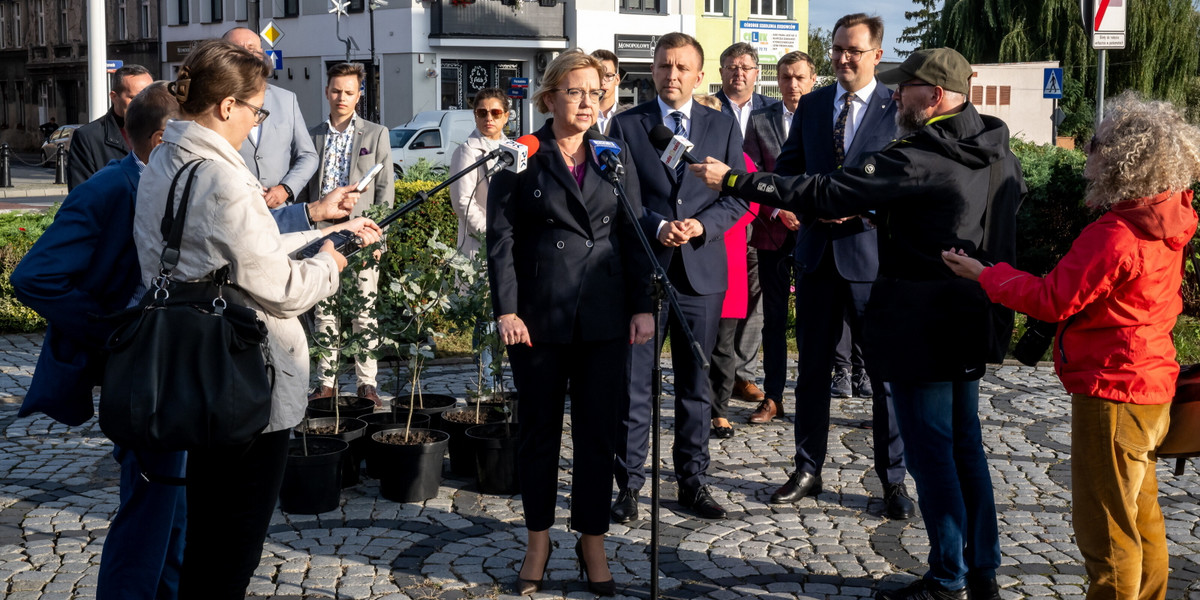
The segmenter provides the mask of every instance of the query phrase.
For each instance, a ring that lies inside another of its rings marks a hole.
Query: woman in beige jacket
[[[503,132],[509,113],[509,102],[507,96],[499,88],[484,88],[477,93],[473,102],[476,128],[464,143],[457,148],[452,155],[450,173],[457,173],[478,160],[485,154],[497,148],[501,142],[507,139]],[[466,256],[473,256],[481,246],[477,235],[486,231],[487,192],[490,178],[486,176],[487,171],[497,162],[493,160],[477,168],[451,184],[450,195],[452,207],[458,218],[457,249]]]
[[[144,285],[158,275],[163,238],[160,228],[170,183],[186,162],[202,158],[191,193],[178,265],[171,276],[176,281],[201,280],[228,264],[229,276],[267,326],[269,347],[276,371],[268,428],[246,446],[189,452],[187,468],[187,532],[179,598],[242,598],[258,562],[286,463],[289,429],[302,419],[309,362],[306,340],[297,316],[337,290],[340,270],[347,262],[328,242],[315,257],[298,261],[289,254],[323,234],[313,231],[281,235],[265,204],[259,185],[237,150],[252,128],[268,116],[262,108],[268,70],[260,58],[237,46],[216,40],[203,43],[191,52],[170,88],[180,102],[184,120],[168,122],[161,145],[151,154],[139,186],[133,232]],[[378,240],[378,227],[353,226],[368,241]]]

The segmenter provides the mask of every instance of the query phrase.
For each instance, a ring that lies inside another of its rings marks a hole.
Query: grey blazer
[[[260,134],[257,145],[252,138],[243,143],[239,151],[248,167],[263,187],[268,188],[283,183],[297,196],[318,169],[319,160],[314,148],[294,93],[268,84],[263,107],[271,114],[260,126]]]
[[[362,195],[351,213],[352,217],[361,216],[366,208],[374,204],[381,204],[391,207],[394,201],[395,193],[393,164],[388,130],[380,125],[356,116],[353,146],[351,151],[348,183],[353,184],[376,164],[382,164],[384,168],[373,180],[371,186]],[[310,202],[321,199],[322,180],[325,169],[324,149],[329,128],[328,120],[308,129],[313,147],[317,148],[320,167],[298,194],[298,202]]]

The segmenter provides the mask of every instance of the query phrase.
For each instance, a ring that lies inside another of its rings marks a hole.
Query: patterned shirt
[[[328,132],[326,138],[323,156],[324,167],[322,177],[321,193],[322,197],[338,187],[348,185],[352,151],[357,115],[353,114],[344,132],[338,132],[331,121],[327,121]]]

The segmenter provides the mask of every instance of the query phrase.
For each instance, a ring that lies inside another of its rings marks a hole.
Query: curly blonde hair
[[[1111,101],[1092,141],[1088,146],[1088,158],[1084,174],[1089,183],[1086,195],[1086,204],[1093,209],[1105,209],[1120,201],[1148,197],[1169,190],[1184,190],[1200,177],[1200,128],[1187,123],[1179,111],[1169,102],[1143,100],[1136,92],[1126,91]]]

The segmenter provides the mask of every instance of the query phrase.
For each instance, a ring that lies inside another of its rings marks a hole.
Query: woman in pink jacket
[[[1200,177],[1200,129],[1190,125],[1168,102],[1143,102],[1130,92],[1116,98],[1086,151],[1087,205],[1105,213],[1083,230],[1068,252],[1046,277],[1040,278],[1003,263],[987,267],[952,250],[942,257],[958,275],[977,280],[992,300],[1040,320],[1059,323],[1053,352],[1056,371],[1072,398],[1072,442],[1071,475],[1073,527],[1089,578],[1088,599],[1165,599],[1168,579],[1168,560],[1164,522],[1157,498],[1154,451],[1166,433],[1178,369],[1171,332],[1183,305],[1180,293],[1184,252],[1197,227],[1190,185]]]

